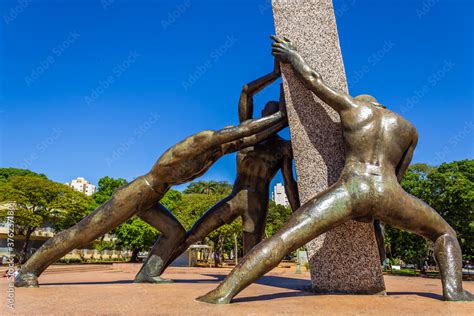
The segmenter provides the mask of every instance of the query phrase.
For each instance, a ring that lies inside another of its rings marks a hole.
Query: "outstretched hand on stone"
[[[287,37],[280,37],[273,35],[271,37],[274,41],[272,44],[272,55],[278,60],[283,63],[291,63],[292,58],[297,55],[297,50],[296,48]]]

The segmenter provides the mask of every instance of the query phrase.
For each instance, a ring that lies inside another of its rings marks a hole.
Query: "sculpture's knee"
[[[457,234],[455,230],[451,227],[448,224],[447,227],[440,232],[436,239],[440,239],[440,238],[447,241],[453,240],[457,242]]]
[[[459,249],[460,251],[460,246],[457,237],[456,233],[453,229],[449,232],[445,233],[441,235],[436,238],[434,246],[435,253],[440,253],[446,251],[446,249],[450,248],[451,249]]]

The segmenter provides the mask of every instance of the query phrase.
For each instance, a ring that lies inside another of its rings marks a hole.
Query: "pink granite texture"
[[[300,196],[302,203],[307,201],[325,189],[337,180],[344,165],[344,152],[339,115],[306,89],[296,78],[289,67],[284,65],[282,70],[285,96],[288,108],[288,113]],[[306,247],[309,253],[312,284],[315,291],[329,293],[375,294],[385,292],[385,287],[372,224],[350,221],[308,243]],[[332,0],[272,0],[276,34],[290,38],[309,65],[320,72],[327,83],[341,91],[348,91]]]

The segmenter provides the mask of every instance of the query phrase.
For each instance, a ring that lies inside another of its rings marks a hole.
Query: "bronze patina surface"
[[[416,128],[404,118],[387,109],[370,96],[364,95],[354,98],[344,93],[337,92],[326,84],[319,73],[309,67],[288,39],[274,37],[273,54],[282,62],[291,65],[296,75],[306,87],[339,113],[341,120],[345,150],[345,166],[338,181],[299,208],[278,233],[254,247],[250,252],[216,289],[197,299],[201,301],[211,303],[229,303],[234,296],[278,264],[286,254],[298,248],[323,233],[351,219],[375,219],[420,235],[434,242],[434,251],[441,275],[444,299],[453,301],[460,300],[473,300],[473,296],[462,288],[462,260],[461,251],[455,232],[443,218],[427,204],[404,191],[399,183],[411,160],[418,138]]]
[[[211,166],[215,162],[224,155],[258,143],[279,131],[287,125],[286,114],[283,110],[257,120],[246,120],[238,126],[227,127],[218,131],[210,130],[203,131],[189,137],[167,150],[158,160],[149,172],[117,190],[110,199],[74,226],[59,233],[45,243],[21,268],[21,272],[15,280],[15,287],[38,287],[38,276],[50,265],[73,249],[86,245],[124,222],[136,214],[164,234],[162,238],[174,240],[176,243],[166,245],[170,248],[160,247],[159,252],[168,253],[183,242],[185,237],[185,230],[176,219],[159,201],[171,186],[188,182],[205,173]]]
[[[168,265],[191,245],[203,239],[211,232],[241,216],[243,223],[243,249],[244,255],[262,240],[264,234],[268,205],[270,183],[278,170],[282,171],[285,187],[292,210],[299,209],[299,201],[296,183],[293,176],[292,167],[293,156],[290,142],[276,135],[272,135],[267,139],[255,145],[239,151],[237,157],[237,176],[231,194],[212,207],[197,221],[186,235],[186,238],[183,243],[177,234],[168,238],[161,238],[154,246],[142,268],[135,278],[135,282],[159,283],[168,281],[159,277]],[[275,62],[274,71],[252,82],[243,86],[239,101],[239,118],[241,123],[253,118],[254,95],[279,78],[280,74],[279,62]],[[281,98],[280,102],[274,101],[268,102],[262,112],[263,117],[270,115],[285,107]],[[181,242],[180,246],[176,248],[176,244]]]

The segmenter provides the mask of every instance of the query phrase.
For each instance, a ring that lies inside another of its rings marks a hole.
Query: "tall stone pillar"
[[[344,152],[339,115],[310,92],[306,90],[294,75],[290,67],[284,65],[282,70],[285,97],[287,104],[290,129],[301,202],[304,203],[332,184],[338,179],[344,163]],[[372,224],[351,221],[319,237],[307,244],[312,284],[315,291],[329,293],[375,294],[383,292],[385,288],[374,232]],[[272,0],[276,34],[290,38],[310,66],[318,70],[327,83],[341,91],[348,91],[340,48],[332,0]]]

